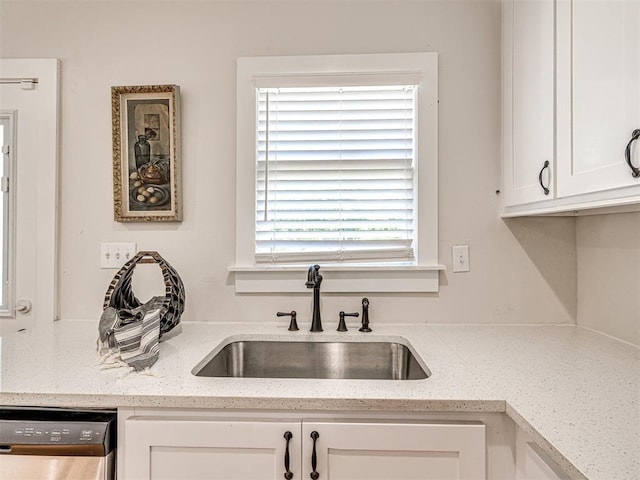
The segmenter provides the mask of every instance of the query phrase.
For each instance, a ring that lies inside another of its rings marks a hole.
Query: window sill
[[[322,266],[321,271],[323,276],[322,289],[323,293],[432,293],[438,291],[439,281],[439,272],[446,269],[444,265],[392,266],[369,266],[342,265],[338,266]],[[232,266],[227,269],[234,277],[235,289],[236,293],[308,293],[305,283],[307,267],[294,266],[254,267]]]

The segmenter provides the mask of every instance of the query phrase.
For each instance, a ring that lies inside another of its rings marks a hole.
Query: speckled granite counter
[[[231,323],[183,323],[179,333],[161,343],[160,359],[152,369],[159,377],[131,374],[121,379],[118,371],[102,371],[95,365],[98,358],[95,348],[96,322],[64,321],[32,331],[4,335],[1,340],[0,405],[103,407],[141,406],[146,407],[393,411],[398,412],[505,412],[522,428],[530,433],[538,444],[574,478],[640,480],[640,349],[574,326],[464,326],[442,325],[375,325],[373,334],[324,332],[320,334],[288,332],[284,326]],[[350,380],[196,378],[189,372],[206,354],[228,337],[250,338],[256,335],[290,339],[342,339],[347,336],[354,340],[405,338],[433,372],[429,379],[401,382]]]

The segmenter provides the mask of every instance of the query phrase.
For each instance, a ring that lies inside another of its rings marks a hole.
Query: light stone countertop
[[[420,412],[504,412],[532,436],[538,445],[573,478],[595,480],[640,480],[640,349],[576,326],[387,325],[373,325],[374,333],[326,331],[322,333],[288,332],[283,325],[268,324],[184,322],[160,344],[160,360],[151,368],[158,376],[130,374],[121,379],[122,371],[103,371],[95,365],[99,357],[95,348],[97,321],[57,321],[36,330],[5,335],[1,339],[0,405],[88,407],[168,407],[343,411]],[[189,371],[223,340],[258,338],[313,340],[399,340],[412,346],[433,373],[428,379],[406,381],[208,378],[194,377]]]

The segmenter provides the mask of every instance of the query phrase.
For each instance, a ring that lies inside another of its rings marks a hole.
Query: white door
[[[625,157],[625,148],[631,139],[633,131],[640,128],[640,2],[636,0],[558,0],[558,179],[557,194],[561,197],[577,194],[629,187],[628,195],[640,194],[640,177],[634,178]],[[640,146],[634,143],[630,150],[630,160],[636,168],[640,168]]]
[[[58,129],[58,90],[59,62],[54,59],[15,59],[11,60],[1,59],[0,64],[0,111],[13,117],[14,141],[11,153],[16,169],[12,178],[14,182],[7,187],[13,191],[16,202],[16,213],[13,223],[15,234],[15,248],[13,252],[12,264],[15,272],[14,299],[28,301],[32,304],[32,310],[17,314],[13,311],[4,312],[6,317],[16,317],[16,321],[9,319],[0,320],[0,330],[9,323],[20,327],[29,326],[32,319],[44,322],[53,321],[56,315],[56,240]]]
[[[302,478],[326,480],[478,480],[485,479],[485,427],[482,423],[459,424],[343,423],[320,422],[310,423],[304,422],[302,436]]]
[[[124,460],[124,479],[129,480],[278,480],[285,478],[286,469],[285,458],[288,454],[290,471],[295,479],[301,479],[300,458],[301,422],[219,421],[196,417],[177,419],[163,418],[133,418],[126,419],[124,451],[120,458]],[[288,442],[285,435],[288,431],[291,435]]]
[[[506,207],[554,198],[553,176],[555,152],[554,138],[555,126],[554,95],[555,55],[554,32],[555,12],[553,0],[509,0],[503,4],[504,82],[504,183],[503,188]]]

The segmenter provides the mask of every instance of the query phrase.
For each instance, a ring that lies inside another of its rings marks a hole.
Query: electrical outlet
[[[452,254],[453,272],[466,272],[470,271],[469,258],[469,247],[465,245],[452,246]]]
[[[100,267],[104,269],[117,268],[121,267],[136,254],[136,243],[101,243],[100,263]]]

